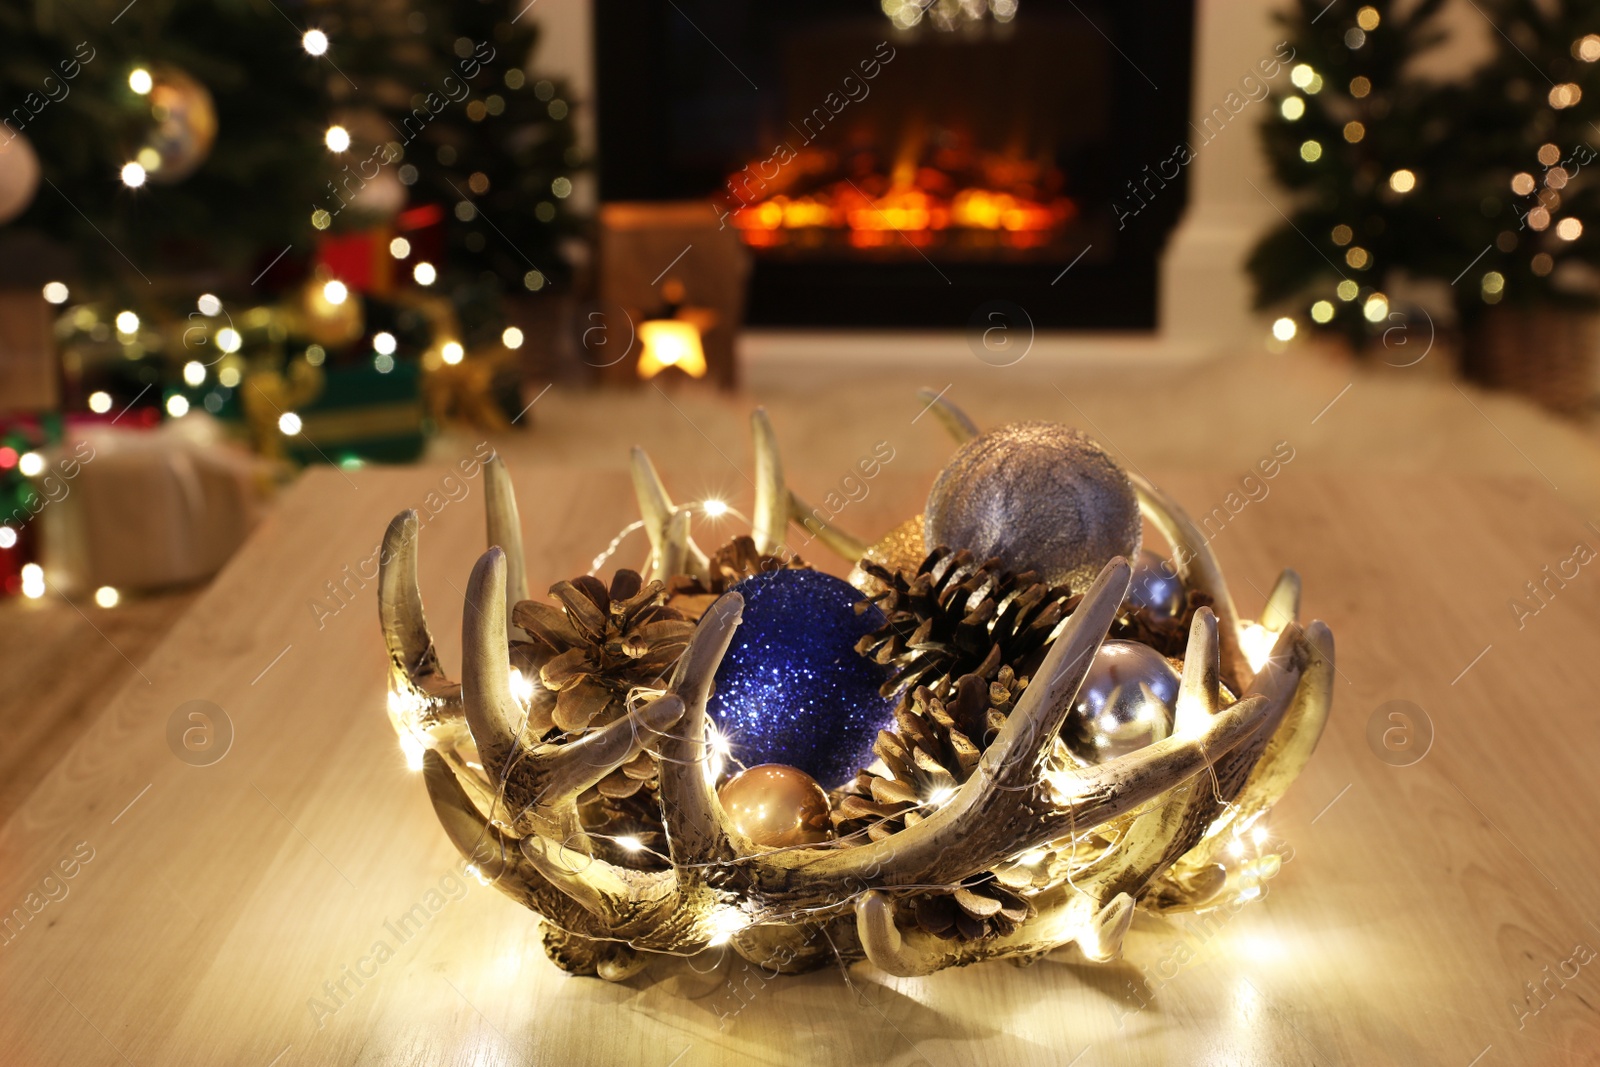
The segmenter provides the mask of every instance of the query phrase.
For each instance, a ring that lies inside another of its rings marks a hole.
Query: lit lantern
[[[638,329],[642,350],[637,369],[640,379],[651,379],[667,367],[675,367],[694,378],[704,377],[707,372],[707,365],[702,345],[700,327],[693,322],[677,319],[656,319],[643,322]]]

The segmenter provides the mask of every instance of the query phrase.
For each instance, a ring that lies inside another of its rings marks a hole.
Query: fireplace
[[[1192,5],[1164,0],[1135,6],[1044,0],[850,0],[778,5],[730,0],[597,0],[595,11],[600,196],[603,201],[704,201],[708,215],[737,230],[752,259],[745,316],[752,325],[962,327],[993,300],[1022,306],[1037,328],[1146,331],[1156,327],[1158,258],[1186,204],[1186,172],[1150,184],[1151,169],[1188,136]]]

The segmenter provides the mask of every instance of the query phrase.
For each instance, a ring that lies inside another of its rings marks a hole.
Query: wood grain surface
[[[1538,481],[1339,476],[1290,466],[1217,532],[1214,543],[1243,611],[1256,612],[1281,565],[1302,572],[1307,615],[1328,621],[1338,640],[1335,716],[1315,758],[1271,820],[1290,857],[1262,900],[1220,921],[1140,919],[1120,963],[985,964],[918,979],[890,979],[867,965],[772,980],[736,960],[665,961],[622,985],[564,976],[543,957],[536,921],[494,890],[465,880],[414,773],[407,771],[384,713],[385,658],[375,617],[375,583],[359,574],[390,516],[405,506],[440,505],[421,535],[422,588],[445,665],[458,667],[462,590],[484,537],[479,479],[450,495],[445,469],[315,471],[304,478],[187,613],[87,731],[0,829],[0,1019],[0,1062],[8,1065],[601,1064],[1438,1064],[1447,1067],[1599,1063],[1599,741],[1591,692],[1600,638],[1600,559],[1517,614],[1508,603],[1599,536]],[[516,468],[533,588],[578,573],[634,513],[622,472]],[[918,508],[932,472],[896,465],[838,519],[858,532],[882,531]],[[1222,504],[1238,477],[1151,473],[1197,515]],[[212,702],[208,753],[169,743],[169,723],[187,701]],[[1370,741],[1373,714],[1397,699],[1417,706],[1407,724],[1382,717]],[[796,487],[837,480],[790,457]],[[618,561],[636,565],[643,549],[627,540]],[[838,570],[815,545],[801,553]]]

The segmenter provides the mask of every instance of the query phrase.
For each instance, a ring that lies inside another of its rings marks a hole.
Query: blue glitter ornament
[[[828,789],[841,785],[873,760],[872,746],[878,731],[891,723],[894,700],[881,696],[878,689],[889,677],[889,668],[855,652],[856,641],[886,624],[884,616],[874,605],[857,614],[855,605],[863,595],[847,582],[819,571],[784,569],[753,575],[732,587],[745,598],[742,621],[717,672],[708,711],[736,760],[747,766],[769,763],[787,764],[806,772]]]

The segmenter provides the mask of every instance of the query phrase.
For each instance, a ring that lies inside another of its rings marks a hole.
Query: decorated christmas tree
[[[1600,59],[1600,5],[1589,0],[1542,5],[1526,0],[1495,0],[1483,9],[1496,28],[1491,59],[1459,81],[1430,81],[1413,74],[1417,59],[1445,40],[1435,0],[1409,7],[1375,2],[1350,13],[1314,0],[1302,0],[1286,19],[1299,64],[1291,71],[1295,90],[1280,97],[1278,112],[1263,129],[1275,179],[1297,196],[1288,220],[1264,237],[1249,260],[1260,307],[1280,308],[1300,322],[1343,331],[1357,348],[1389,327],[1391,290],[1398,279],[1430,279],[1449,287],[1453,308],[1433,309],[1454,316],[1464,338],[1466,371],[1475,373],[1477,346],[1495,331],[1485,329],[1485,312],[1503,301],[1529,310],[1595,306],[1600,246],[1585,225],[1595,206],[1596,188],[1578,175],[1596,156],[1589,146],[1600,111],[1600,84],[1594,84],[1595,61]]]
[[[1432,24],[1443,0],[1427,0],[1402,13],[1386,0],[1351,10],[1312,0],[1301,0],[1284,19],[1297,62],[1291,71],[1292,89],[1278,96],[1276,113],[1264,125],[1264,141],[1275,179],[1296,195],[1287,220],[1264,238],[1249,260],[1260,306],[1286,309],[1302,322],[1342,330],[1358,344],[1372,330],[1382,330],[1389,314],[1389,289],[1397,271],[1427,275],[1440,257],[1440,224],[1427,201],[1432,184],[1443,179],[1453,130],[1441,111],[1438,89],[1406,77],[1406,63],[1440,41]]]
[[[406,205],[441,207],[443,240],[434,269],[449,282],[493,273],[503,287],[534,288],[563,272],[557,240],[574,229],[564,204],[577,165],[569,106],[558,85],[525,73],[537,29],[502,0],[368,4],[337,0],[284,9],[268,0],[152,0],[129,6],[109,0],[69,6],[35,0],[0,8],[0,99],[10,104],[0,136],[0,235],[31,231],[78,252],[79,275],[139,283],[207,269],[232,270],[247,282],[286,246],[304,262],[318,230],[346,231],[387,220]]]
[[[1459,304],[1466,322],[1477,320],[1483,309],[1502,302],[1514,306],[1594,307],[1599,294],[1600,241],[1593,225],[1600,202],[1600,186],[1579,172],[1596,162],[1596,123],[1600,118],[1600,32],[1600,3],[1584,0],[1542,5],[1526,0],[1498,0],[1491,15],[1504,34],[1493,59],[1456,98],[1462,125],[1451,160],[1461,171],[1451,184],[1452,202],[1441,206],[1459,216],[1459,254],[1476,259],[1460,286]]]
[[[309,208],[328,163],[322,143],[328,70],[304,52],[297,34],[267,0],[158,0],[131,5],[104,0],[69,5],[32,0],[0,6],[0,98],[6,108],[0,146],[0,238],[12,246],[27,234],[71,252],[71,280],[86,279],[94,289],[148,292],[179,276],[219,268],[252,277],[249,268],[264,250],[309,245]]]
[[[344,74],[329,81],[334,123],[348,135],[348,146],[338,154],[336,170],[316,201],[311,224],[334,234],[359,232],[394,219],[403,204],[414,210],[401,229],[425,230],[411,256],[397,256],[415,281],[422,261],[432,268],[430,285],[451,295],[469,333],[495,325],[486,309],[501,292],[538,290],[567,276],[561,242],[578,231],[566,202],[581,163],[564,87],[526,72],[538,35],[533,19],[498,0],[357,6],[341,0],[311,6],[309,15],[328,39],[327,54]]]
[[[0,99],[15,101],[0,143],[0,245],[20,267],[9,284],[44,285],[45,299],[64,306],[56,337],[67,373],[66,410],[115,413],[134,401],[151,417],[197,409],[247,422],[258,449],[310,460],[414,455],[427,424],[447,417],[500,427],[517,409],[519,331],[510,326],[508,299],[560,286],[567,276],[562,243],[579,229],[567,206],[579,160],[564,88],[529,72],[537,31],[524,3],[332,0],[286,5],[269,0],[97,0],[69,9],[45,0],[0,9]],[[349,416],[382,402],[383,418]],[[382,435],[356,432],[381,423]]]

